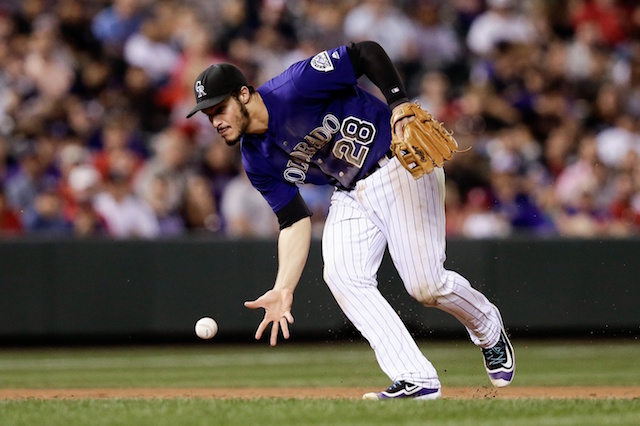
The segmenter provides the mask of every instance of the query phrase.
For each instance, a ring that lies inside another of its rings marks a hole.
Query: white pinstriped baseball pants
[[[480,292],[472,288],[468,281],[458,273],[444,269],[445,252],[444,170],[438,169],[416,181],[394,157],[375,173],[357,183],[353,191],[335,190],[331,200],[331,205],[323,234],[322,247],[324,263],[324,278],[345,315],[369,342],[381,368],[392,381],[403,380],[429,388],[439,388],[440,384],[436,370],[423,354],[397,314],[377,288],[377,275],[387,244],[392,259],[407,292],[422,304],[435,307],[454,315],[466,328],[473,343],[481,347],[490,347],[497,342],[503,323],[498,309]]]

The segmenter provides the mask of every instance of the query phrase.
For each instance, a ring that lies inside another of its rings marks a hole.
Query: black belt
[[[371,167],[365,174],[362,179],[364,179],[370,176],[382,167],[383,164],[386,164],[387,161],[391,159],[395,156],[394,152],[390,149],[389,149],[382,158]]]

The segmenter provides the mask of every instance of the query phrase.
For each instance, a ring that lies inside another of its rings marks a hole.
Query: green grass
[[[183,425],[424,425],[532,425],[582,425],[637,425],[640,418],[640,401],[602,400],[572,400],[560,401],[538,400],[444,400],[424,402],[412,401],[395,401],[382,404],[368,401],[268,399],[248,400],[215,400],[191,399],[150,400],[104,400],[0,402],[0,424],[16,426],[46,425],[50,426],[83,425],[99,426],[104,425],[168,426]]]
[[[241,387],[250,386],[285,387],[308,386],[387,386],[388,380],[379,369],[371,349],[364,343],[297,344],[288,342],[273,348],[263,344],[241,345],[219,345],[213,340],[199,345],[180,347],[85,348],[0,350],[0,388],[141,387]],[[640,386],[640,342],[633,341],[557,342],[515,342],[517,369],[515,386],[627,385]],[[444,386],[483,386],[489,384],[482,365],[480,351],[468,341],[449,342],[420,342],[420,347],[438,370]]]
[[[354,400],[305,400],[272,398],[249,400],[221,400],[190,398],[160,399],[0,400],[0,425],[262,425],[365,425],[378,424],[411,425],[635,425],[640,424],[640,399],[618,400],[569,399],[565,400],[530,399],[448,399],[427,402],[397,401],[382,403]],[[363,343],[298,344],[289,341],[272,349],[263,343],[247,345],[221,345],[214,340],[183,347],[8,349],[0,349],[0,388],[148,388],[159,387],[192,388],[337,386],[382,388],[390,384],[377,365],[372,351]],[[640,341],[551,342],[514,341],[517,363],[516,381],[511,386],[568,386],[591,385],[640,386]],[[482,366],[480,352],[469,341],[420,342],[420,346],[439,371],[445,394],[448,386],[488,386],[488,380]]]

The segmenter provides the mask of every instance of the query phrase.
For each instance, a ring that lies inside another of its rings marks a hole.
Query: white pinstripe
[[[358,182],[355,189],[350,192],[335,190],[323,235],[324,278],[342,310],[371,345],[381,368],[392,381],[403,380],[429,388],[440,388],[436,370],[424,356],[397,314],[378,290],[376,277],[387,245],[392,259],[408,293],[426,306],[433,306],[454,315],[466,328],[473,343],[481,347],[489,347],[497,343],[502,325],[499,311],[483,294],[472,288],[468,281],[458,273],[444,269],[445,247],[444,170],[438,169],[416,181],[394,158],[383,167],[370,176]]]

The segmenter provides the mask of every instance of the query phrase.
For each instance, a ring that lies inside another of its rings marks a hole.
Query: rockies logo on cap
[[[197,80],[195,84],[195,90],[197,94],[197,98],[201,98],[207,95],[205,91],[205,87],[204,86],[200,80]]]

